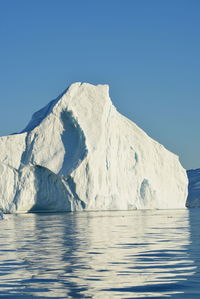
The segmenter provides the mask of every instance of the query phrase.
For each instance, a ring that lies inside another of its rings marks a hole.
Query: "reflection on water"
[[[0,222],[1,231],[0,240],[0,296],[4,298],[14,298],[18,297],[29,298],[151,298],[159,297],[182,298],[200,298],[199,274],[200,244],[200,210],[194,210],[190,212],[186,210],[166,211],[93,212],[50,214],[38,214],[10,215],[8,220]]]

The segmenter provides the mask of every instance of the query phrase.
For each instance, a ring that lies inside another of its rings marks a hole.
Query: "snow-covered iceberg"
[[[187,173],[189,181],[188,192],[188,196],[187,200],[186,205],[188,208],[200,207],[200,169],[196,169],[194,170],[188,170]]]
[[[34,114],[29,124],[21,133],[0,137],[0,208],[4,212],[10,213],[32,211],[72,211],[85,209],[90,210],[110,210],[149,209],[156,208],[161,209],[184,208],[187,195],[187,188],[188,182],[185,170],[182,167],[177,156],[167,150],[160,144],[152,139],[135,124],[117,112],[110,99],[107,85],[99,85],[95,86],[87,83],[74,83],[65,92],[42,109]]]

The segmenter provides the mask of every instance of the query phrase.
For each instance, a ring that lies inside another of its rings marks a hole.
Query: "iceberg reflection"
[[[200,293],[200,287],[192,292],[191,287],[195,282],[194,278],[198,280],[199,258],[199,219],[198,214],[191,215],[188,210],[164,211],[142,210],[144,211],[92,212],[53,214],[31,214],[12,216],[6,221],[1,222],[1,268],[0,296],[11,295],[15,296],[24,295],[39,298],[49,297],[54,298],[137,298],[154,297],[193,298],[195,294]],[[190,292],[191,296],[186,297]]]

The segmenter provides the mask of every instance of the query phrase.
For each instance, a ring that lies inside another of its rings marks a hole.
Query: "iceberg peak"
[[[21,131],[21,133],[30,131],[41,124],[41,122],[51,114],[55,114],[55,115],[60,113],[60,106],[64,111],[64,109],[68,109],[70,104],[70,107],[73,107],[73,101],[77,102],[76,103],[75,105],[81,104],[80,102],[79,104],[80,94],[84,94],[88,95],[93,94],[94,90],[98,89],[98,90],[102,95],[105,98],[110,101],[109,94],[109,86],[104,84],[105,85],[98,85],[94,86],[93,84],[77,82],[72,84],[66,89],[55,99],[51,101],[44,107],[38,111],[34,113],[30,121],[23,131]],[[96,100],[94,96],[92,101]],[[87,103],[84,104],[87,105]]]

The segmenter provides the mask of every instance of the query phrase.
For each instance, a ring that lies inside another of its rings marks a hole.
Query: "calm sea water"
[[[194,210],[182,210],[110,212],[89,212],[75,213],[10,215],[7,220],[0,221],[0,297],[7,298],[136,298],[200,298],[200,209]]]

